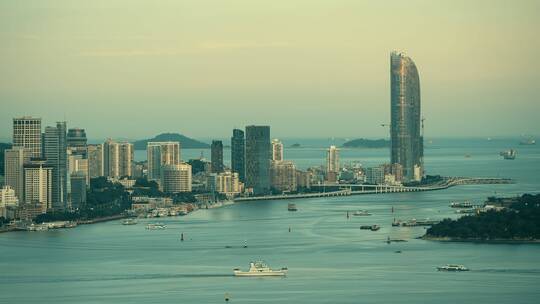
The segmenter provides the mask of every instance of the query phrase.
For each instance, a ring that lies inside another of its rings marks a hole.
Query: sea
[[[244,202],[220,208],[196,211],[186,216],[158,219],[168,226],[163,230],[145,230],[146,224],[157,220],[141,219],[137,225],[125,226],[116,221],[43,232],[16,232],[0,234],[0,303],[226,303],[279,303],[537,303],[540,296],[540,244],[449,243],[417,239],[425,233],[425,227],[391,227],[392,220],[458,218],[449,202],[469,200],[480,204],[489,196],[513,196],[525,193],[538,193],[540,188],[540,145],[521,146],[516,138],[489,140],[485,138],[451,139],[431,139],[425,145],[425,166],[428,174],[450,176],[485,177],[505,177],[514,179],[515,184],[459,186],[440,191],[350,196],[346,197]],[[294,161],[299,168],[322,165],[326,154],[325,147],[329,140],[295,140],[285,141],[285,158]],[[366,167],[389,161],[389,149],[341,149],[340,154],[341,163],[358,162]],[[246,278],[232,276],[234,268],[247,269],[250,261],[264,260],[273,268],[287,267],[289,271],[285,278]],[[454,263],[470,267],[470,272],[440,272],[435,267]],[[210,155],[208,150],[185,150],[181,152],[184,160]],[[518,150],[516,160],[503,160],[499,152],[511,148]],[[380,224],[380,231],[359,230],[360,225]],[[368,210],[372,216],[345,216],[357,210]],[[296,203],[298,212],[287,212],[287,203]],[[140,160],[145,159],[145,151],[139,151],[135,157]],[[405,241],[387,244],[388,237]],[[291,144],[299,142],[301,148],[290,148]],[[229,150],[225,149],[225,159],[230,158]]]

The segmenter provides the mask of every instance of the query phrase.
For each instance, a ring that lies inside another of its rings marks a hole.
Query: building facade
[[[232,172],[238,173],[239,179],[241,182],[245,182],[245,144],[244,131],[239,129],[233,129],[233,135],[231,138],[231,168]]]
[[[71,174],[70,177],[71,208],[75,210],[81,208],[86,202],[86,192],[87,188],[86,179],[86,175],[79,171],[78,171]]]
[[[104,169],[103,144],[96,144],[94,145],[88,145],[87,148],[88,167],[88,171],[89,179],[104,176]]]
[[[270,169],[271,153],[270,130],[270,126],[247,126],[246,129],[245,157],[246,171],[246,188],[250,188],[253,189],[253,194],[257,195],[269,193],[270,189]]]
[[[13,118],[13,147],[22,147],[28,149],[31,158],[37,158],[42,157],[42,145],[41,138],[42,140],[41,127],[41,118],[25,117],[19,118]]]
[[[211,169],[212,173],[220,173],[224,171],[223,154],[223,145],[221,140],[213,140],[211,146]]]
[[[29,150],[22,147],[12,147],[14,148],[5,150],[4,154],[5,176],[5,185],[11,186],[15,192],[15,194],[20,201],[24,201],[24,176],[23,165],[29,161],[30,154]]]
[[[41,213],[45,213],[49,209],[55,208],[53,198],[53,167],[47,164],[46,160],[34,158],[32,161],[24,165],[24,201],[25,203],[33,206],[38,205]]]
[[[411,58],[406,56],[402,53],[392,52],[390,60],[391,92],[391,121],[390,125],[391,145],[391,164],[397,163],[401,165],[403,169],[403,180],[407,182],[416,180],[420,180],[423,174],[423,140],[421,132],[421,111],[419,75],[417,68]]]
[[[271,181],[271,185],[273,189],[281,192],[295,192],[297,189],[297,172],[296,167],[293,162],[289,161],[272,161],[270,172]]]
[[[337,147],[332,145],[327,149],[326,162],[326,181],[331,182],[337,182],[339,175],[340,166],[339,161],[339,151]]]
[[[241,193],[241,184],[239,180],[239,175],[235,172],[226,171],[221,173],[217,174],[216,179],[216,183],[215,187],[217,192],[230,196],[232,196]]]
[[[166,165],[162,166],[161,179],[161,185],[163,192],[168,193],[191,192],[192,188],[192,178],[191,165],[184,163],[173,165]]]
[[[52,188],[52,208],[56,210],[63,210],[67,208],[68,186],[68,174],[67,170],[68,165],[67,158],[67,133],[66,122],[57,122],[56,126],[54,127],[49,126],[45,128],[44,139],[44,156],[48,165],[53,169]]]
[[[147,142],[147,153],[148,179],[151,180],[160,181],[161,167],[165,165],[175,165],[181,163],[180,152],[180,142]]]
[[[110,139],[109,139],[103,144],[104,168],[104,172],[105,176],[113,178],[128,177],[132,176],[133,144],[126,142],[116,142]]]
[[[272,146],[272,161],[282,161],[283,159],[283,144],[277,139],[273,139],[271,144]]]

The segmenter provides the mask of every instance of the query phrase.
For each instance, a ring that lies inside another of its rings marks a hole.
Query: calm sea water
[[[287,212],[287,201],[247,202],[212,210],[199,210],[187,216],[163,219],[169,228],[162,231],[146,231],[144,219],[138,225],[124,226],[117,221],[48,232],[21,232],[0,234],[0,303],[224,303],[224,294],[228,293],[233,303],[536,303],[540,294],[540,245],[523,245],[440,243],[414,239],[424,233],[424,228],[390,227],[393,219],[456,217],[448,206],[451,200],[472,200],[480,202],[490,195],[512,195],[525,192],[538,192],[540,184],[540,146],[518,146],[516,140],[440,140],[426,146],[426,163],[429,173],[462,176],[497,176],[514,178],[518,183],[510,185],[477,185],[457,187],[435,192],[375,195],[297,200],[298,212]],[[236,278],[231,275],[234,267],[247,268],[249,261],[262,258],[275,268],[287,266],[290,274],[285,278]],[[301,149],[286,149],[285,156],[303,167],[322,164],[325,150],[312,147]],[[387,160],[388,150],[342,150],[341,161],[357,160],[366,165],[373,165]],[[473,270],[466,273],[437,272],[434,267],[448,263],[464,264]],[[502,160],[498,155],[499,151],[513,147],[519,150],[515,161]],[[346,211],[368,209],[373,216],[346,218]],[[378,224],[383,227],[377,232],[359,230],[362,224]],[[200,151],[184,150],[184,159],[198,156]],[[387,237],[405,239],[409,242],[386,244]],[[180,233],[185,233],[185,242],[179,241]],[[241,248],[247,239],[248,248]]]

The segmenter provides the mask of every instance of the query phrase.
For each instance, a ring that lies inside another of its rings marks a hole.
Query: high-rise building
[[[277,139],[273,139],[271,145],[272,143],[272,160],[275,161],[282,161],[283,159],[283,144]]]
[[[366,178],[366,183],[375,185],[382,184],[385,182],[385,177],[384,166],[378,166],[376,167],[372,167],[366,168],[365,172]]]
[[[44,136],[44,157],[46,158],[47,164],[53,169],[52,188],[52,208],[56,210],[64,210],[67,206],[68,183],[67,162],[67,157],[66,122],[57,122],[56,127],[46,126]]]
[[[340,168],[339,161],[339,151],[337,147],[332,145],[327,149],[326,166],[326,180],[329,182],[336,182],[338,177]]]
[[[163,192],[168,193],[187,192],[191,192],[192,188],[192,178],[191,165],[184,163],[173,165],[166,165],[162,166],[161,179],[161,185]]]
[[[44,213],[49,209],[55,209],[53,198],[53,167],[47,164],[46,159],[33,158],[31,162],[24,164],[24,187],[25,191],[24,198],[25,203],[39,205],[39,212]]]
[[[70,128],[67,133],[67,143],[68,147],[86,147],[87,143],[87,140],[85,130],[80,128]]]
[[[245,146],[244,131],[239,129],[233,129],[233,135],[231,138],[231,168],[232,172],[238,173],[239,179],[241,182],[245,182]]]
[[[70,179],[71,207],[73,209],[78,209],[82,207],[86,202],[86,191],[87,187],[86,178],[86,174],[80,171],[76,171],[70,175]]]
[[[68,148],[68,176],[76,172],[80,175],[80,174],[84,174],[86,177],[86,183],[89,184],[89,174],[88,170],[89,168],[88,159],[83,156],[85,155],[77,154],[77,151],[73,151],[71,150],[75,148]],[[72,188],[68,186],[68,190]]]
[[[147,145],[148,174],[148,180],[160,180],[161,167],[165,165],[175,165],[181,163],[180,152],[180,142],[148,142]]]
[[[293,192],[297,190],[297,180],[296,176],[297,172],[296,167],[293,162],[289,161],[272,161],[272,164],[270,168],[270,175],[272,188],[278,191],[283,192]]]
[[[406,56],[402,53],[392,52],[390,60],[391,92],[391,121],[390,125],[391,145],[391,163],[397,163],[401,165],[403,169],[403,180],[407,182],[421,179],[423,174],[423,139],[421,133],[420,89],[419,76],[417,69],[411,58]]]
[[[223,194],[230,195],[234,195],[240,193],[241,187],[240,188],[241,183],[239,181],[239,175],[235,172],[226,171],[221,173],[217,174],[216,179],[216,191]]]
[[[133,145],[127,142],[123,142],[119,143],[108,139],[103,146],[104,154],[103,152],[104,160],[104,175],[108,177],[117,178],[124,177],[132,175]]]
[[[22,147],[28,149],[31,158],[37,158],[42,157],[41,128],[41,118],[25,117],[19,118],[13,118],[13,147]]]
[[[104,169],[103,144],[98,144],[94,145],[88,145],[87,148],[88,168],[88,172],[89,178],[94,178],[104,176]]]
[[[15,190],[11,186],[7,185],[0,188],[0,217],[3,217],[5,219],[9,219],[14,218],[15,211],[19,205],[19,200],[15,194]]]
[[[213,140],[211,146],[211,169],[213,173],[220,173],[224,171],[223,156],[223,145],[221,140]]]
[[[14,148],[5,150],[4,160],[5,166],[5,184],[12,187],[14,190],[16,195],[20,201],[24,201],[24,178],[23,165],[29,161],[30,151],[22,147],[12,147]]]
[[[245,157],[246,171],[246,188],[252,188],[255,195],[264,194],[268,193],[270,189],[270,174],[269,170],[271,158],[270,126],[247,126],[246,129]]]

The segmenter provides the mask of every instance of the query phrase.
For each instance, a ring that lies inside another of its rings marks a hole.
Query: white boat
[[[372,214],[370,213],[366,210],[358,210],[353,213],[353,216],[369,216]]]
[[[452,264],[448,264],[444,266],[437,267],[437,270],[442,271],[469,271],[469,269],[463,265]]]
[[[127,218],[129,219],[125,219],[122,221],[122,225],[133,225],[137,224],[137,221],[136,220],[132,218]]]
[[[250,267],[248,271],[242,271],[236,267],[234,270],[234,275],[237,276],[255,277],[264,276],[286,276],[288,269],[286,268],[282,268],[279,270],[273,270],[265,263],[261,261],[256,261],[254,262],[250,262]]]
[[[149,223],[151,224],[147,224],[146,229],[151,230],[165,229],[166,227],[166,225],[159,223]]]

